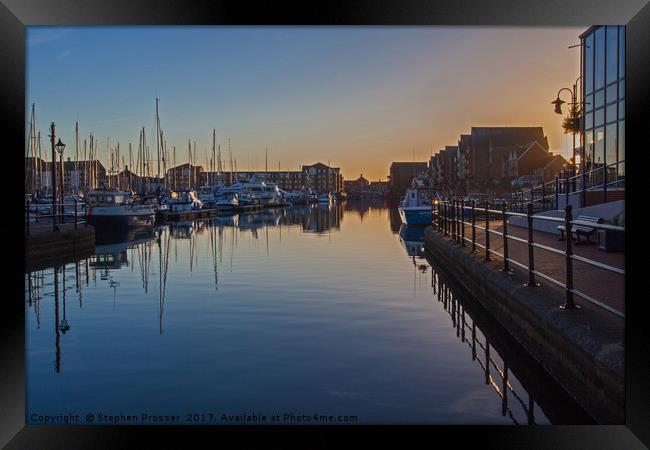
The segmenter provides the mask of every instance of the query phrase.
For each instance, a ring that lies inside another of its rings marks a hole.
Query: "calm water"
[[[232,423],[221,416],[265,415],[269,424],[272,416],[279,415],[282,423],[321,423],[313,415],[335,417],[335,423],[402,423],[513,424],[587,421],[582,411],[491,322],[466,296],[456,295],[422,255],[422,229],[401,229],[396,210],[387,206],[349,203],[342,206],[307,206],[199,221],[164,225],[152,233],[97,237],[96,256],[63,266],[26,275],[27,346],[27,421],[37,423],[36,415],[79,414],[83,424],[87,413],[119,416],[117,420],[126,423],[125,415],[178,415],[181,422]]]

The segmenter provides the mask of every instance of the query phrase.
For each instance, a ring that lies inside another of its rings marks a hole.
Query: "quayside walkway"
[[[595,267],[581,261],[573,260],[573,280],[574,288],[621,312],[625,313],[625,276]],[[534,269],[566,285],[566,256],[534,248]],[[597,243],[576,245],[575,241],[572,250],[575,255],[623,270],[625,269],[625,252],[611,252],[599,251]],[[533,242],[564,252],[566,247],[565,241],[559,241],[559,235],[534,230],[533,235]],[[509,258],[523,265],[528,265],[528,244],[517,240],[508,240]],[[490,236],[490,255],[497,271],[503,268],[503,237],[496,234]],[[477,259],[485,259],[485,220],[476,221]],[[508,224],[506,233],[524,240],[528,237],[528,229]],[[503,230],[502,220],[490,220],[489,229],[501,234]],[[594,307],[590,303],[575,295],[575,303],[582,307]],[[465,225],[465,237],[471,239],[472,225]],[[538,276],[535,280],[543,286],[550,282]],[[464,248],[467,252],[472,252],[472,243],[466,241]],[[511,268],[515,270],[525,270],[511,263]],[[462,228],[458,231],[462,235]]]
[[[531,285],[553,285],[564,289],[567,294],[567,302],[583,307],[598,307],[624,319],[625,313],[625,252],[603,252],[596,243],[599,230],[624,233],[624,227],[593,223],[584,224],[579,220],[571,217],[571,207],[567,208],[569,221],[565,218],[555,217],[534,216],[535,221],[545,220],[553,226],[567,226],[571,228],[584,227],[593,230],[589,242],[582,236],[579,243],[573,238],[569,244],[565,239],[560,240],[560,233],[551,233],[513,225],[507,222],[512,217],[527,219],[527,214],[506,211],[505,217],[501,209],[489,209],[487,215],[484,208],[459,207],[460,202],[443,202],[438,206],[434,216],[434,229],[442,235],[457,243],[462,250],[475,254],[477,259],[485,260],[488,252],[489,259],[500,262],[499,269],[522,270],[526,272]],[[506,240],[502,233],[506,226]],[[507,264],[503,259],[507,255]]]
[[[458,203],[440,202],[434,210],[434,223],[425,230],[425,249],[438,268],[461,285],[537,360],[598,423],[621,423],[624,419],[624,385],[625,269],[624,252],[601,252],[596,244],[578,244],[572,239],[559,241],[559,235],[533,230],[531,218],[527,229],[507,223],[510,216],[532,217],[532,207],[527,214],[488,209],[468,211],[458,207]],[[565,218],[552,217],[548,220],[571,231],[574,226],[588,226],[583,220],[573,220],[569,206]],[[593,223],[593,227],[617,233],[625,232],[622,227]]]

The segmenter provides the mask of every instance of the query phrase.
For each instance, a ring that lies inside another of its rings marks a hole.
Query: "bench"
[[[588,243],[593,243],[590,241],[590,237],[596,230],[596,228],[591,227],[583,225],[572,225],[572,231],[576,236],[576,244],[580,244],[580,236],[582,235],[586,237]],[[576,220],[583,222],[589,222],[595,224],[599,224],[603,222],[602,218],[580,215]],[[560,225],[556,228],[561,232],[560,242],[565,239],[565,235],[566,229],[564,225]]]

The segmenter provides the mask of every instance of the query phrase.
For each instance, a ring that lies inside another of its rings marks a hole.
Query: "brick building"
[[[389,192],[391,197],[402,197],[407,188],[411,186],[412,179],[420,173],[426,171],[428,168],[427,162],[393,162],[390,167],[389,184]]]

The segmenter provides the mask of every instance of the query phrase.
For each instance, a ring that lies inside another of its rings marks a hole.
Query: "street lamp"
[[[554,105],[554,112],[561,115],[562,113],[562,106],[565,102],[560,98],[560,94],[564,91],[568,91],[571,96],[571,102],[568,104],[572,106],[569,114],[574,114],[576,105],[582,106],[583,102],[577,102],[577,85],[581,77],[582,76],[578,77],[573,85],[573,89],[568,88],[566,87],[559,90],[554,101],[550,103]],[[571,129],[573,137],[573,144],[572,151],[571,164],[572,168],[575,168],[576,158],[575,150],[576,132],[575,124]],[[580,115],[582,112],[582,107],[579,110]],[[578,123],[578,127],[580,126]]]
[[[63,218],[64,210],[63,202],[64,196],[64,181],[63,158],[63,153],[65,148],[65,144],[59,138],[56,144],[56,150],[59,154],[60,166],[60,186],[61,208],[61,214]]]

